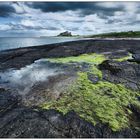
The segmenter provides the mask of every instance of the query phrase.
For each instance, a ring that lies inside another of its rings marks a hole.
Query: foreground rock
[[[6,90],[2,88],[0,88],[0,117],[4,115],[4,113],[5,113],[18,105],[18,104],[21,99],[21,97],[20,99],[18,95],[14,95],[14,92],[13,94],[8,90]]]
[[[10,110],[1,110],[0,123],[0,137],[2,138],[6,137],[7,138],[73,138],[105,138],[110,138],[114,137],[118,138],[122,138],[139,137],[139,133],[135,130],[133,128],[129,129],[128,128],[119,132],[114,132],[106,125],[98,124],[94,126],[87,122],[81,119],[76,113],[72,111],[64,115],[54,110],[41,110],[38,108],[29,109],[29,108],[23,106],[17,102],[18,98],[14,96],[9,94],[10,95],[0,93],[3,97],[2,99],[5,103],[7,109],[8,107]],[[1,103],[0,109],[2,109],[3,105]],[[9,100],[8,104],[7,100]]]

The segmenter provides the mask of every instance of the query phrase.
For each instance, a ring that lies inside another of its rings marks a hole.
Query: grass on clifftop
[[[130,31],[126,32],[116,32],[106,33],[95,35],[90,35],[85,37],[92,37],[90,38],[98,37],[102,37],[103,38],[107,37],[110,38],[108,37],[112,38],[110,37],[121,38],[129,38],[127,37],[134,38],[139,38],[140,36],[140,31]]]
[[[131,112],[128,108],[129,103],[130,104],[139,104],[137,101],[136,96],[140,93],[132,91],[126,88],[124,85],[120,84],[115,84],[105,81],[101,81],[102,79],[102,73],[96,66],[96,65],[101,63],[106,58],[102,55],[95,54],[91,54],[89,55],[82,55],[75,57],[73,57],[49,59],[49,61],[59,63],[81,62],[84,62],[91,63],[91,68],[86,72],[78,72],[78,77],[76,82],[69,86],[69,87],[66,92],[62,94],[60,99],[51,101],[43,104],[41,107],[45,109],[55,109],[65,114],[70,111],[73,110],[82,118],[90,122],[94,125],[100,122],[107,124],[108,124],[113,131],[117,131],[127,127],[128,125],[129,127],[129,117],[128,117],[131,113]],[[88,74],[89,72],[94,75],[98,76],[101,79],[96,84],[89,80],[88,78]]]

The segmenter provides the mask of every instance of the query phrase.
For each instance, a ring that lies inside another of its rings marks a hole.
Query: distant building
[[[57,36],[72,36],[71,32],[66,31],[61,33]]]

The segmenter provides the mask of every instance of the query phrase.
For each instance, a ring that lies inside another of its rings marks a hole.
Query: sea
[[[65,42],[78,40],[81,38],[73,37],[37,37],[39,38],[25,37],[24,38],[22,37],[23,38],[18,37],[14,38],[16,37],[1,37],[0,40],[0,51],[6,50],[9,49],[19,48],[26,47],[35,46],[48,44],[52,44],[56,43]]]

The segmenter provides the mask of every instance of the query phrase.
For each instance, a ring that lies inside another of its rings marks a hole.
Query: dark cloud
[[[16,12],[14,8],[9,4],[0,4],[0,16],[2,17],[6,17],[11,15],[11,14]]]
[[[96,13],[99,17],[104,18],[106,18],[106,16],[113,16],[115,11],[124,11],[124,7],[122,6],[110,7],[106,7],[98,5],[100,2],[7,2],[0,4],[0,16],[4,16],[2,17],[8,16],[14,13],[16,13],[16,11],[13,5],[14,4],[23,9],[24,13],[25,11],[22,5],[24,4],[25,5],[31,8],[35,9],[39,9],[43,12],[61,12],[69,10],[76,11],[78,12],[79,9],[79,11],[78,16],[82,17],[86,16],[84,15],[94,14]],[[115,1],[114,4],[115,6]],[[17,14],[19,14],[18,12]]]
[[[59,12],[69,10],[77,10],[82,8],[86,9],[84,8],[87,8],[87,5],[90,9],[90,4],[88,3],[81,3],[81,4],[76,2],[72,3],[74,2],[36,2],[28,3],[27,1],[27,5],[33,8],[40,9],[44,12]]]
[[[5,17],[12,16],[14,12],[14,14],[21,14],[25,13],[25,11],[23,7],[23,2],[0,2],[0,17]],[[19,8],[23,10],[21,11],[16,11],[15,7],[14,6],[18,7]]]
[[[102,16],[103,15],[114,15],[112,14],[116,11],[123,11],[123,7],[119,6],[119,7],[112,8],[112,7],[105,8],[107,7],[102,7],[98,5],[97,4],[96,6],[97,2],[27,2],[26,4],[30,7],[37,9],[39,9],[43,11],[44,12],[60,12],[68,10],[72,10],[74,11],[79,10],[81,11],[80,16],[84,16],[85,15],[97,13]]]

